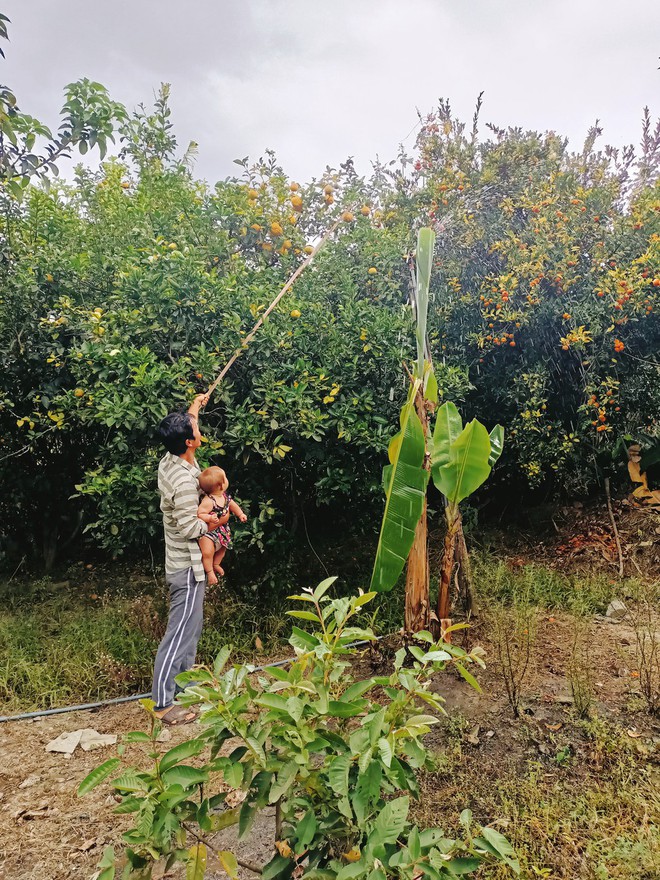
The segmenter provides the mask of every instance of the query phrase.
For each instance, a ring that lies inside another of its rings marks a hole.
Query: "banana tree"
[[[405,632],[413,632],[428,628],[430,623],[428,545],[427,535],[426,492],[430,469],[435,484],[446,498],[447,530],[441,577],[438,617],[447,624],[449,613],[449,587],[457,546],[461,552],[458,557],[467,565],[467,554],[462,533],[459,503],[484,482],[502,450],[503,430],[499,425],[489,434],[483,425],[475,420],[464,427],[454,404],[448,403],[439,409],[433,436],[429,435],[429,417],[438,401],[438,389],[430,358],[427,354],[426,333],[430,278],[435,242],[435,232],[425,227],[418,234],[413,305],[415,309],[417,354],[408,395],[400,416],[400,430],[390,443],[389,452],[390,463],[384,470],[383,479],[386,501],[370,589],[389,592],[395,584],[408,560],[405,606]]]
[[[450,586],[457,541],[461,528],[460,503],[484,483],[501,454],[503,446],[503,428],[499,424],[489,433],[483,424],[475,419],[463,427],[461,416],[453,402],[447,402],[438,410],[433,437],[431,460],[431,470],[434,484],[446,499],[445,512],[447,527],[445,535],[438,601],[438,616],[442,630],[450,625]]]
[[[427,533],[426,492],[430,471],[430,456],[428,450],[428,413],[437,401],[437,385],[430,360],[426,355],[426,328],[430,279],[435,243],[435,233],[430,228],[422,228],[418,235],[413,303],[416,316],[417,359],[410,377],[411,383],[400,417],[401,430],[391,441],[388,452],[390,464],[384,469],[383,479],[386,501],[370,590],[387,591],[393,589],[408,559],[405,610],[405,631],[415,631],[428,628],[430,614]]]

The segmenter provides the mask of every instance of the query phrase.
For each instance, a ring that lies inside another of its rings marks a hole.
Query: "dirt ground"
[[[131,703],[94,711],[77,712],[29,721],[6,723],[0,726],[0,879],[5,880],[57,880],[92,877],[106,844],[117,844],[128,818],[112,814],[114,802],[108,788],[102,785],[81,800],[75,794],[79,782],[97,765],[115,754],[114,745],[85,753],[79,748],[70,756],[44,751],[47,743],[64,732],[91,727],[102,733],[121,733],[145,728],[146,717],[141,706]],[[461,720],[450,725],[439,725],[429,736],[429,746],[440,751],[458,737],[467,753],[497,775],[497,766],[514,761],[524,767],[528,761],[546,762],[549,776],[557,771],[556,755],[565,748],[579,760],[582,742],[571,715],[571,696],[566,670],[571,648],[574,623],[568,614],[543,615],[537,620],[537,637],[520,719],[514,719],[495,667],[479,674],[484,691],[481,695],[450,674],[438,679],[437,688],[446,698],[450,718]],[[654,761],[660,742],[660,724],[639,707],[634,631],[624,622],[615,624],[597,618],[591,622],[588,636],[598,713],[624,731],[645,762]],[[240,858],[263,863],[271,851],[273,817],[266,813],[245,843],[237,844],[232,828],[215,841],[219,848],[237,847],[234,851]],[[162,748],[166,750],[190,735],[190,728],[173,728]],[[386,646],[378,655],[364,658],[365,665],[386,666],[389,659]],[[208,878],[224,876],[209,863]],[[467,793],[457,792],[458,801]]]

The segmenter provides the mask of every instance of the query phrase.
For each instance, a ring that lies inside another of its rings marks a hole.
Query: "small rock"
[[[164,728],[160,733],[156,739],[157,742],[161,743],[170,741],[172,735],[170,730]]]
[[[21,789],[25,789],[33,786],[37,784],[41,781],[41,777],[37,774],[32,774],[22,781],[17,788]]]
[[[606,616],[610,622],[615,623],[622,621],[627,615],[628,611],[624,603],[620,600],[614,599],[609,605],[606,612]]]

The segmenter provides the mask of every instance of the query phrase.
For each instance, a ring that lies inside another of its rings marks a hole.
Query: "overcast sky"
[[[199,143],[197,174],[212,181],[234,173],[236,157],[258,158],[266,148],[273,148],[291,177],[305,180],[353,155],[360,171],[368,171],[371,158],[393,158],[402,139],[412,147],[417,107],[425,114],[444,96],[464,119],[471,117],[478,92],[485,90],[482,121],[564,133],[578,146],[590,124],[599,117],[610,143],[639,142],[641,108],[648,104],[655,118],[660,114],[660,0],[304,0],[1,0],[0,9],[11,18],[10,44],[5,46],[6,61],[0,60],[0,81],[13,87],[22,109],[50,124],[56,123],[64,84],[84,76],[100,81],[128,108],[150,102],[161,81],[171,82],[173,117],[182,150],[192,138]]]

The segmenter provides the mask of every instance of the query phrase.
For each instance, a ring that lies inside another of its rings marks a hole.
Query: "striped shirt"
[[[192,567],[196,581],[203,581],[205,577],[200,550],[196,539],[208,531],[208,525],[196,516],[199,502],[198,487],[198,479],[201,472],[196,462],[193,466],[180,457],[168,452],[161,459],[158,470],[158,486],[161,498],[160,506],[163,513],[163,520],[165,540],[165,571],[168,576]]]

